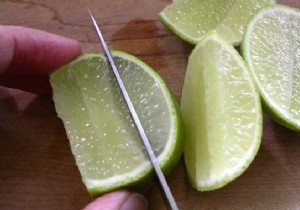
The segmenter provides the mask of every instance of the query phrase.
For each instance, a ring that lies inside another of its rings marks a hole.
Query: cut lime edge
[[[168,175],[176,165],[180,158],[182,153],[182,144],[183,132],[181,115],[179,109],[177,102],[174,97],[171,93],[168,87],[158,73],[146,64],[140,60],[133,56],[124,52],[112,50],[111,52],[113,56],[120,57],[124,59],[132,61],[136,64],[142,67],[157,83],[164,91],[162,91],[165,97],[168,105],[171,109],[169,111],[172,118],[172,123],[170,135],[169,137],[170,141],[168,141],[162,153],[157,158],[164,174]],[[143,191],[147,189],[153,181],[153,169],[150,165],[150,161],[143,164],[139,167],[134,170],[129,172],[126,174],[116,176],[101,180],[85,179],[82,175],[82,180],[85,184],[90,194],[94,196],[123,187],[131,187],[136,189],[140,191]],[[89,53],[81,55],[72,61],[68,64],[62,67],[56,71],[50,76],[50,80],[63,69],[69,66],[71,66],[82,60],[92,57],[101,57],[105,58],[104,54]]]
[[[196,45],[203,37],[196,39],[190,36],[183,32],[176,29],[177,28],[176,25],[172,24],[172,23],[167,16],[166,17],[163,11],[158,14],[159,19],[163,25],[178,37],[190,44],[192,45]],[[169,5],[165,6],[167,7],[171,6]]]
[[[244,61],[236,49],[223,38],[215,32],[212,31],[207,33],[203,38],[196,46],[191,55],[199,48],[203,46],[207,41],[212,40],[218,42],[221,46],[225,46],[233,55],[237,60],[241,67],[245,69],[249,79],[250,86],[252,90],[255,94],[255,100],[256,104],[255,108],[257,109],[257,117],[255,125],[257,125],[256,132],[253,139],[252,143],[245,154],[243,160],[239,164],[227,171],[222,175],[214,179],[209,181],[205,181],[195,182],[194,181],[188,173],[188,175],[191,185],[195,188],[200,191],[210,191],[218,189],[228,184],[233,181],[246,171],[246,169],[250,166],[259,150],[262,136],[262,127],[263,123],[261,103],[260,100],[259,93],[251,75]]]
[[[248,40],[250,39],[250,34],[253,28],[253,26],[256,22],[259,19],[268,12],[273,10],[276,11],[280,10],[281,11],[300,16],[300,10],[296,8],[292,8],[285,5],[276,4],[276,5],[268,6],[258,11],[252,18],[249,22],[246,28],[244,36],[241,47],[241,51],[243,55],[245,61],[254,79],[255,83],[258,88],[264,110],[268,113],[271,118],[280,124],[292,130],[296,131],[300,131],[300,121],[292,117],[289,112],[277,106],[273,101],[263,89],[258,80],[254,71],[254,68],[252,64],[252,60],[250,54],[246,49],[250,49]]]

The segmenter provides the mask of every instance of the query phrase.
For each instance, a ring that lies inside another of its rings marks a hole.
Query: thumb
[[[84,208],[83,210],[146,210],[148,206],[145,197],[140,194],[133,192],[132,192],[125,190],[120,190],[122,191],[118,191],[106,194],[98,198]]]

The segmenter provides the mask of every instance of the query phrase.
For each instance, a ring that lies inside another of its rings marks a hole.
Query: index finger
[[[59,67],[78,56],[81,52],[81,47],[79,42],[75,40],[43,31],[39,30],[17,26],[0,26],[0,73],[23,75],[47,75]]]

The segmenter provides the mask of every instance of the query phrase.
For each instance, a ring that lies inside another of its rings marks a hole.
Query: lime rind
[[[214,32],[210,32],[198,43],[190,56],[190,59],[196,52],[196,51],[204,45],[209,41],[214,41],[218,43],[232,54],[232,55],[237,61],[239,65],[244,71],[247,76],[251,90],[253,93],[255,103],[255,107],[252,108],[256,110],[256,117],[253,123],[255,126],[255,133],[251,134],[252,136],[252,141],[242,158],[237,165],[226,170],[221,174],[219,174],[207,180],[198,180],[193,173],[196,168],[193,169],[192,167],[198,167],[196,166],[189,166],[192,164],[197,164],[196,162],[189,164],[186,159],[188,151],[184,147],[184,153],[187,169],[189,181],[194,188],[200,191],[209,191],[221,188],[234,180],[238,177],[247,169],[254,159],[259,149],[262,133],[262,114],[260,101],[258,92],[255,85],[250,73],[249,73],[245,64],[243,60],[233,46],[227,43],[224,39]],[[185,113],[186,112],[182,111],[184,122],[185,124]],[[185,85],[187,81],[185,79],[184,83]],[[183,97],[185,97],[184,94],[183,92]]]
[[[112,51],[113,56],[132,62],[139,66],[156,81],[156,83],[161,89],[167,104],[171,124],[168,139],[169,139],[160,155],[159,154],[158,159],[163,171],[166,175],[169,174],[174,167],[181,156],[182,150],[182,131],[181,118],[177,103],[162,78],[150,67],[135,57],[123,52],[117,51]],[[153,182],[153,169],[149,162],[145,162],[137,167],[133,170],[121,175],[116,175],[108,178],[100,179],[91,179],[85,176],[81,173],[83,182],[84,182],[89,192],[94,196],[123,187],[131,187],[143,191]],[[55,91],[55,87],[60,85],[56,83],[63,83],[63,81],[58,81],[62,78],[63,71],[69,70],[79,62],[95,57],[100,57],[105,60],[105,55],[91,54],[84,54],[55,72],[51,76],[51,84],[54,89],[53,99],[54,99],[56,108],[59,116],[63,119],[63,114],[60,113],[58,109],[59,99],[57,91]],[[66,128],[68,123],[68,122],[63,121]],[[69,133],[67,132],[70,140]]]
[[[246,28],[244,38],[241,47],[243,56],[246,63],[251,73],[258,88],[261,98],[264,109],[271,117],[274,120],[280,124],[292,130],[296,131],[300,131],[300,118],[295,118],[288,110],[281,107],[276,103],[263,86],[260,82],[256,72],[255,73],[255,68],[253,64],[253,60],[250,54],[250,50],[251,46],[250,44],[251,34],[256,23],[262,18],[270,13],[275,12],[279,12],[283,14],[292,15],[298,16],[300,20],[300,10],[296,8],[292,8],[284,5],[273,5],[262,9],[255,14],[248,24]],[[280,30],[281,26],[278,26],[277,29]],[[274,66],[277,61],[278,60],[274,60]],[[297,30],[300,31],[300,29]],[[298,35],[299,37],[299,32]],[[278,94],[280,93],[275,93]]]

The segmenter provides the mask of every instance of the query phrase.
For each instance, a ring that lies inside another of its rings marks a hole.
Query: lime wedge
[[[184,156],[189,179],[193,187],[201,191],[206,191],[221,188],[242,174],[250,164],[254,158],[258,150],[260,144],[262,131],[262,117],[261,106],[258,92],[244,62],[236,50],[215,33],[211,32],[202,39],[193,51],[189,58],[182,94],[181,103],[181,107],[185,131],[185,137]]]
[[[242,45],[242,50],[244,58],[248,65],[257,85],[267,112],[277,121],[283,125],[293,130],[300,131],[300,10],[279,5],[266,8],[257,13],[248,25]]]
[[[56,111],[63,121],[75,159],[83,180],[88,190],[93,196],[122,187],[144,187],[138,185],[147,183],[153,174],[153,170],[124,100],[118,87],[116,81],[104,55],[85,54],[55,72],[51,76],[51,82]],[[180,118],[176,103],[166,85],[157,73],[141,61],[134,57],[122,52],[113,52],[114,60],[123,80],[135,108],[155,153],[164,172],[169,173],[180,158],[182,147]]]
[[[239,45],[242,39],[244,33],[244,29],[251,16],[258,10],[263,7],[270,5],[275,4],[275,0],[197,0],[175,0],[172,4],[165,7],[159,15],[162,22],[173,32],[183,39],[192,44],[196,44],[208,32],[213,30],[217,32],[229,42],[234,45]]]

